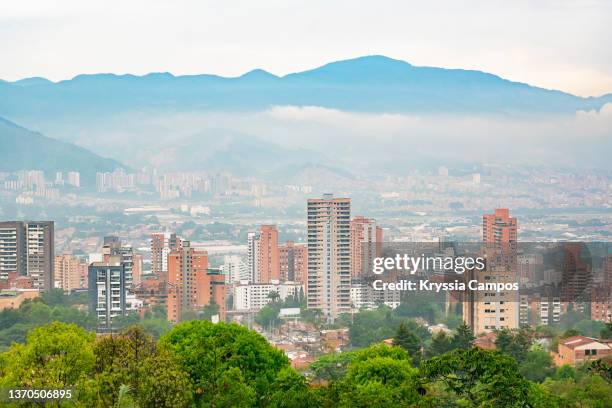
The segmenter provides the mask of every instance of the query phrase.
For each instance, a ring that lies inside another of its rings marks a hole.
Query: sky
[[[379,54],[407,61],[414,65],[483,70],[513,80],[585,96],[597,96],[612,92],[612,48],[609,43],[612,20],[612,1],[581,0],[577,1],[432,1],[256,0],[122,0],[2,0],[0,4],[0,78],[11,81],[27,77],[42,76],[55,81],[71,78],[78,74],[104,72],[142,74],[153,72],[170,72],[176,75],[209,73],[235,77],[255,68],[261,68],[278,75],[309,69],[334,61],[366,55]]]

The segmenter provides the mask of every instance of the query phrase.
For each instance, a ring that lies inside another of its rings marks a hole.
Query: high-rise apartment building
[[[512,243],[516,244],[517,240],[517,233],[518,229],[517,224],[517,219],[514,217],[510,217],[508,209],[495,209],[494,214],[487,214],[483,215],[483,243],[490,244],[508,244]]]
[[[260,259],[260,241],[259,234],[253,232],[249,232],[247,236],[247,267],[249,271],[250,275],[250,282],[260,282],[260,269],[259,265]]]
[[[89,265],[88,280],[88,290],[90,301],[90,313],[95,314],[98,319],[98,325],[99,329],[110,329],[112,326],[112,322],[115,317],[125,315],[127,312],[125,279],[125,269],[120,256],[109,256],[107,260],[103,262],[95,262]]]
[[[103,260],[107,262],[110,256],[119,256],[124,267],[125,281],[125,286],[126,290],[132,290],[134,285],[134,252],[132,246],[123,246],[119,237],[113,236],[104,237],[104,242],[102,250]]]
[[[275,225],[262,225],[260,229],[259,240],[259,281],[256,283],[269,283],[273,280],[278,281],[280,278],[279,251],[278,246],[278,232]]]
[[[350,246],[350,198],[335,198],[330,194],[326,194],[321,198],[307,200],[308,261],[307,292],[307,303],[309,309],[319,309],[329,321],[333,321],[339,314],[350,312],[351,251]]]
[[[219,314],[224,317],[225,311],[225,276],[219,271],[208,269],[208,255],[206,251],[191,247],[189,241],[182,241],[180,247],[168,254],[168,287],[167,312],[168,320],[176,322],[181,320],[181,316],[184,311],[200,309],[213,303],[219,306]]]
[[[518,272],[517,253],[518,224],[516,218],[510,216],[508,209],[496,209],[493,214],[484,214],[483,219],[483,237],[482,254],[486,260],[486,269],[478,271],[469,271],[464,275],[466,279],[474,279],[482,283],[517,283],[521,280]],[[518,328],[520,323],[521,302],[518,291],[495,291],[475,290],[466,293],[466,299],[464,299],[464,319],[476,334],[489,332],[497,329],[508,328]],[[523,299],[524,306],[528,308],[528,300]]]
[[[155,233],[151,235],[151,272],[156,275],[167,275],[168,269],[167,259],[169,253],[179,248],[180,246],[180,239],[175,233]]]
[[[292,241],[288,241],[279,247],[280,279],[281,282],[290,281],[305,284],[307,276],[307,248],[306,244],[299,244]]]
[[[235,282],[244,281],[244,280],[249,281],[251,280],[251,275],[246,263],[244,261],[242,257],[236,256],[225,256],[223,265],[221,267],[225,280],[227,284],[231,284]]]
[[[9,272],[15,272],[21,276],[27,276],[31,279],[33,289],[50,290],[55,285],[53,276],[54,270],[54,221],[11,221],[9,222],[0,222],[0,279],[8,279]]]
[[[375,257],[380,256],[382,241],[382,228],[376,224],[376,220],[367,218],[362,216],[357,216],[352,220],[350,225],[351,243],[351,272],[352,278],[358,278],[363,277],[366,272],[371,270]]]
[[[142,280],[143,259],[143,255],[139,253],[134,253],[133,256],[133,266],[132,277],[133,285],[134,287],[140,284]]]
[[[66,254],[55,256],[54,269],[54,275],[55,283],[54,287],[63,289],[64,291],[69,292],[73,290],[87,287],[87,272],[88,268],[86,263],[82,261],[74,255]]]
[[[23,276],[27,274],[27,259],[25,226],[23,222],[16,221],[14,222],[0,222],[0,279],[7,280],[10,273],[16,273]]]

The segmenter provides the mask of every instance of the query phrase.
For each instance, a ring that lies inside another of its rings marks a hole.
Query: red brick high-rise
[[[307,279],[307,248],[306,244],[297,244],[292,241],[288,241],[279,247],[280,271],[280,281],[291,281],[305,284]]]
[[[269,283],[273,280],[280,280],[280,267],[278,241],[278,232],[276,226],[272,225],[262,225],[260,230],[259,243],[259,273],[260,283]]]
[[[367,218],[362,216],[357,216],[350,222],[351,250],[351,277],[355,278],[363,276],[365,271],[370,269],[373,266],[374,258],[380,256],[382,241],[382,228],[376,224],[376,220]]]
[[[189,241],[182,241],[181,246],[168,254],[168,286],[167,309],[168,320],[175,322],[180,321],[183,311],[200,309],[212,303],[219,305],[219,313],[223,319],[225,312],[225,294],[224,275],[208,270],[208,255],[206,251],[191,247]]]
[[[495,209],[494,214],[487,214],[483,215],[483,242],[488,244],[509,243],[517,243],[517,229],[518,231],[517,220],[515,217],[510,217],[508,209]]]
[[[517,246],[518,226],[517,219],[510,216],[508,209],[496,209],[494,213],[483,215],[483,239],[482,254],[486,259],[486,269],[467,271],[464,275],[464,279],[468,280],[472,279],[482,282],[510,284],[518,281],[517,264]],[[494,292],[473,290],[465,293],[463,313],[464,320],[476,334],[507,328],[513,329],[519,327],[520,322],[519,293],[514,291]]]
[[[156,275],[160,274],[165,276],[168,272],[167,261],[167,257],[170,252],[176,250],[180,247],[180,239],[176,234],[162,233],[155,233],[151,235],[151,272]]]

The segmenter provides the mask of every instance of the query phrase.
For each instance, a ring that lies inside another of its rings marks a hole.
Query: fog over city
[[[151,166],[171,170],[215,170],[215,153],[224,154],[233,149],[240,163],[264,172],[286,164],[288,154],[294,164],[317,163],[342,167],[355,173],[376,169],[397,173],[443,165],[500,164],[610,170],[609,152],[612,146],[612,104],[607,104],[598,111],[580,111],[574,114],[543,115],[484,115],[358,113],[311,106],[277,106],[259,112],[243,112],[125,113],[91,123],[51,124],[48,128],[51,134],[65,135],[72,141],[103,156],[110,156],[133,167]],[[261,151],[266,151],[266,157],[274,162],[259,161]],[[113,143],[121,143],[121,149],[107,149]],[[238,163],[227,162],[229,170]]]

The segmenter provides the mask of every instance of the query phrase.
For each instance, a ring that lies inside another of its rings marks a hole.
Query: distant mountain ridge
[[[115,160],[101,157],[84,148],[68,143],[46,137],[39,133],[28,130],[12,122],[0,117],[0,171],[11,172],[22,170],[41,170],[50,175],[56,172],[77,171],[81,173],[81,181],[90,183],[95,182],[95,172],[111,171],[124,166]]]
[[[279,77],[258,68],[238,77],[230,78],[207,74],[177,76],[167,73],[153,73],[142,76],[106,74],[79,75],[70,80],[54,83],[42,78],[30,78],[15,82],[0,82],[0,115],[12,118],[32,118],[57,115],[94,115],[139,110],[189,111],[194,110],[260,110],[279,105],[316,106],[361,112],[478,113],[570,113],[580,110],[600,109],[605,103],[612,102],[612,94],[585,98],[554,90],[545,89],[506,80],[498,76],[480,71],[414,66],[406,62],[381,56],[369,56],[330,63],[314,69]]]

